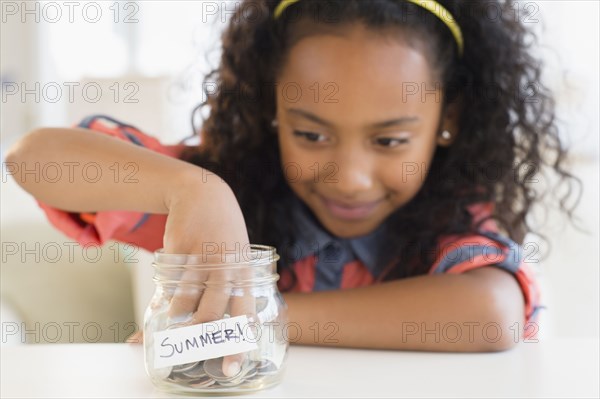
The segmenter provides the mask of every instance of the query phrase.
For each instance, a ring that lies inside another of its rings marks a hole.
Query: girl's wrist
[[[211,195],[219,195],[219,193],[234,195],[227,183],[217,175],[203,168],[191,164],[172,179],[163,192],[164,196],[163,200],[166,212],[169,213],[176,204],[189,200],[197,201],[199,196],[210,194]]]

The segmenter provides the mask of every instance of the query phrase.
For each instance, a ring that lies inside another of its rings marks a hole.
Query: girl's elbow
[[[483,328],[481,346],[482,352],[497,352],[509,350],[517,346],[525,318],[525,302],[520,286],[514,277],[502,270],[495,268],[482,268],[474,274],[477,278],[475,291],[478,291],[478,306],[476,312]]]
[[[31,152],[37,147],[36,143],[45,133],[45,128],[38,128],[26,134],[14,143],[12,146],[8,148],[5,157],[5,162],[9,165],[17,165],[27,161],[27,159],[31,157]]]
[[[510,350],[517,346],[519,341],[514,339],[514,334],[510,328],[510,324],[495,321],[483,323],[483,327],[482,334],[477,341],[468,343],[465,352],[478,352],[482,353],[495,352],[501,352]]]
[[[519,341],[514,340],[508,329],[505,330],[507,331],[503,331],[502,337],[496,341],[489,344],[487,351],[492,352],[498,352],[507,351],[512,349],[516,347]]]
[[[494,333],[484,334],[486,344],[484,345],[487,351],[492,352],[499,352],[512,349],[518,345],[520,334],[517,334],[522,323],[520,320],[524,320],[524,309],[523,304],[518,301],[507,301],[505,297],[504,300],[496,298],[496,300],[492,301],[488,309],[488,321],[489,330]]]

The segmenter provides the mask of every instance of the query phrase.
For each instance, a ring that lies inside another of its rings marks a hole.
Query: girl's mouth
[[[379,200],[370,202],[352,203],[343,203],[329,199],[319,195],[319,197],[324,205],[329,211],[334,216],[341,219],[352,220],[362,219],[370,216],[382,200]]]

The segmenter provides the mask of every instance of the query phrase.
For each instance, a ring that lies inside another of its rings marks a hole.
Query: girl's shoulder
[[[441,236],[437,239],[437,244],[434,262],[429,272],[446,272],[448,268],[453,268],[468,260],[470,265],[463,265],[463,267],[470,268],[481,262],[501,261],[503,267],[516,271],[519,267],[522,260],[521,246],[499,228],[497,221],[494,217],[495,205],[492,201],[471,204],[465,209],[472,215],[472,230],[459,234],[448,234]]]

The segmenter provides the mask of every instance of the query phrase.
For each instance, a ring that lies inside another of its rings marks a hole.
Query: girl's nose
[[[332,180],[332,192],[337,193],[338,198],[355,199],[360,201],[366,197],[369,198],[368,192],[372,190],[374,186],[373,168],[370,159],[363,154],[357,154],[354,155],[346,154],[346,156],[338,157],[338,161],[335,164],[337,172]]]

